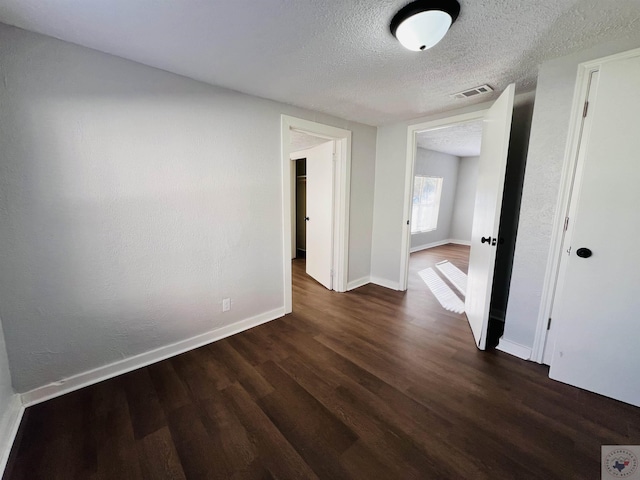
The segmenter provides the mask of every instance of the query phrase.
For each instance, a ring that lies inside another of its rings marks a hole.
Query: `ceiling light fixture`
[[[393,18],[390,25],[391,32],[405,48],[414,51],[426,50],[437,44],[445,35],[460,13],[460,4],[455,0],[416,0],[402,8]]]

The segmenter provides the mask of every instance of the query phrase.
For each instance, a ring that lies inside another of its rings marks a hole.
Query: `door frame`
[[[284,301],[285,313],[292,313],[292,266],[291,262],[292,242],[292,194],[291,190],[292,180],[292,160],[291,156],[290,133],[291,129],[297,130],[330,140],[335,141],[334,170],[333,234],[333,290],[344,293],[347,289],[348,279],[348,255],[349,233],[351,155],[352,132],[347,130],[282,114],[281,121],[282,200],[283,206],[282,210]]]
[[[405,173],[405,187],[403,213],[403,228],[400,261],[399,291],[406,291],[408,287],[409,266],[411,237],[411,227],[410,223],[411,217],[415,167],[415,162],[417,151],[417,134],[425,131],[441,129],[465,123],[482,120],[489,109],[485,109],[415,124],[409,125],[407,131],[407,147]]]
[[[591,74],[599,70],[604,64],[614,61],[640,55],[640,48],[581,63],[578,66],[570,117],[568,138],[566,144],[560,184],[552,230],[550,250],[547,261],[535,336],[530,359],[538,363],[543,363],[545,348],[548,332],[547,327],[552,312],[556,294],[560,285],[559,276],[562,257],[561,251],[564,240],[564,232],[565,220],[571,207],[573,189],[582,141],[582,133],[584,121],[583,112],[589,93]]]

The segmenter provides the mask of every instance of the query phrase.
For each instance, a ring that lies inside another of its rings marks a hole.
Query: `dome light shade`
[[[417,0],[402,8],[393,18],[390,26],[391,32],[405,48],[414,51],[426,50],[437,44],[446,34],[450,27],[459,15],[460,5],[456,0]]]

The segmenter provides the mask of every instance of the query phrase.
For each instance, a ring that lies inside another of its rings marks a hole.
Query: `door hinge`
[[[566,232],[568,228],[569,222],[569,217],[566,217],[565,219],[564,226],[564,230],[562,230]]]
[[[551,323],[552,319],[550,318],[548,319],[547,330],[550,330]]]
[[[336,153],[333,153],[332,156],[333,161],[336,162],[337,160],[337,158]]]
[[[330,271],[330,276],[333,277],[334,275],[334,271],[332,268]]]
[[[589,106],[589,102],[587,100],[584,105],[583,113],[583,117],[584,119],[587,115],[588,110]]]

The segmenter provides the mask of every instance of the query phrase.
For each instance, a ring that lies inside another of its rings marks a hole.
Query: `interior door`
[[[510,84],[488,111],[483,121],[483,128],[481,150],[478,168],[478,179],[471,239],[471,245],[468,274],[467,292],[465,300],[465,311],[478,348],[485,350],[488,324],[490,303],[495,264],[497,243],[508,149],[511,127],[515,89],[515,84]]]
[[[562,258],[553,321],[557,330],[550,372],[551,378],[635,405],[640,407],[640,383],[637,376],[640,363],[640,250],[637,245],[640,232],[638,208],[640,204],[640,174],[638,122],[640,107],[640,55],[605,63],[599,70],[595,99],[588,106],[588,116],[592,116],[588,138],[583,138],[580,149],[585,152],[578,159],[569,217],[568,245]]]
[[[334,164],[333,160],[334,146],[335,141],[330,141],[305,151],[307,162],[306,241],[306,273],[327,288],[332,290],[333,238],[333,205],[334,193],[333,180]]]

